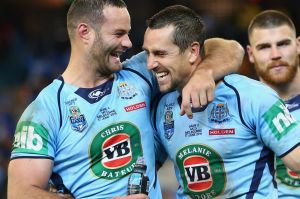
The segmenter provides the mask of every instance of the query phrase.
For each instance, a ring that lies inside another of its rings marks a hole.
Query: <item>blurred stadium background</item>
[[[66,13],[71,0],[2,0],[0,6],[0,127],[0,199],[6,199],[7,164],[9,160],[11,145],[16,123],[21,114],[26,106],[35,98],[37,93],[61,73],[62,73],[67,64],[69,56],[69,44],[66,29]],[[300,22],[299,1],[295,0],[288,0],[284,1],[278,0],[123,0],[127,3],[132,19],[132,30],[130,34],[134,47],[123,56],[123,60],[140,51],[143,40],[143,35],[145,28],[145,20],[153,14],[166,6],[176,4],[180,4],[188,6],[196,10],[204,19],[206,23],[208,32],[208,38],[214,36],[238,40],[245,48],[247,44],[247,27],[250,20],[255,14],[265,9],[278,9],[290,15],[299,31]],[[159,174],[164,192],[164,198],[169,199],[174,198],[174,192],[178,186],[174,178],[173,170],[169,161],[162,169]],[[249,63],[246,55],[240,73],[256,78],[253,68]]]

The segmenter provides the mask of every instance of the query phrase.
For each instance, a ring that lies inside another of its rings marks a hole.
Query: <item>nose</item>
[[[154,56],[148,55],[147,60],[147,66],[149,70],[154,70],[157,66],[158,68],[158,62],[156,61],[155,60],[153,57]]]
[[[276,60],[281,58],[281,54],[279,49],[276,47],[272,47],[271,52],[271,58],[274,60]]]
[[[131,48],[132,47],[132,43],[128,35],[125,35],[123,40],[122,41],[122,46],[127,48]]]

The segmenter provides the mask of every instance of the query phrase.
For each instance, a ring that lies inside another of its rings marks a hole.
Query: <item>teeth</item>
[[[168,73],[166,72],[159,72],[161,73],[156,73],[156,77],[158,78],[162,78],[168,75]]]
[[[117,57],[121,57],[119,56],[123,53],[121,52],[114,52],[110,54]]]
[[[115,59],[120,60],[120,55],[123,53],[117,52],[113,52],[115,53],[111,53],[111,57],[112,55]]]

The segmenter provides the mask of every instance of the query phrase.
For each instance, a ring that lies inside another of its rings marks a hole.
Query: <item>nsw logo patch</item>
[[[209,122],[214,122],[219,123],[219,124],[224,122],[232,120],[231,119],[231,117],[229,111],[228,105],[225,103],[219,103],[217,104],[213,104],[211,111],[210,110]]]
[[[70,114],[71,112],[70,121],[72,129],[76,131],[81,132],[88,126],[87,123],[86,119],[84,115],[85,114],[81,114],[79,107],[75,106],[72,106],[69,108]]]
[[[173,135],[174,133],[174,127],[173,112],[168,110],[165,112],[164,119],[165,120],[163,124],[164,130],[164,134],[165,138],[169,140]]]
[[[129,83],[123,82],[119,84],[118,89],[119,97],[120,95],[121,99],[131,99],[135,97],[136,96],[137,96],[136,88],[134,86],[127,84]]]

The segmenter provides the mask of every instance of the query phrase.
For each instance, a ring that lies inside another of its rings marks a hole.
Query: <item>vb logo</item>
[[[141,139],[139,130],[134,124],[127,122],[121,122],[112,124],[101,130],[97,134],[93,139],[90,145],[89,152],[91,169],[94,174],[100,178],[108,179],[109,180],[121,178],[127,175],[131,172],[136,161],[138,156],[142,156]]]
[[[210,188],[213,182],[211,177],[211,173],[208,160],[200,156],[192,156],[184,161],[184,167],[187,181],[189,189],[195,191],[201,191],[206,190]]]
[[[106,166],[112,168],[116,168],[123,165],[128,163],[131,159],[131,152],[130,139],[128,135],[126,134],[119,134],[121,135],[116,135],[111,137],[103,143],[103,157],[102,163]]]
[[[210,147],[205,145],[197,144],[193,144],[185,146],[178,151],[176,155],[176,163],[182,180],[184,192],[193,198],[209,199],[216,198],[221,195],[225,188],[226,184],[226,174],[223,162],[223,160],[219,154]]]

